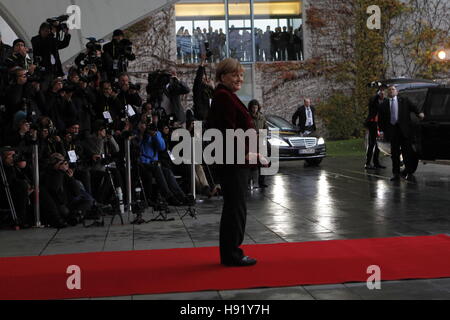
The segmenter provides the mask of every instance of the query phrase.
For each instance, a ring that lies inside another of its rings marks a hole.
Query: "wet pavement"
[[[390,182],[390,161],[387,157],[383,162],[388,168],[384,170],[366,172],[363,168],[364,160],[360,157],[337,157],[327,159],[317,168],[305,168],[302,161],[282,162],[279,175],[266,179],[270,187],[264,191],[257,189],[249,192],[247,225],[245,244],[258,244],[288,242],[301,242],[343,239],[375,238],[450,234],[450,166],[431,164],[420,164],[415,181]],[[166,222],[153,222],[141,225],[107,225],[102,228],[84,228],[80,226],[61,230],[47,229],[36,229],[19,231],[0,231],[0,257],[29,256],[111,251],[142,250],[218,246],[220,216],[222,203],[221,199],[215,198],[198,204],[198,220],[193,219],[189,216],[179,219],[185,212],[172,210],[170,216],[176,221]],[[253,300],[278,299],[289,300],[370,299],[450,299],[450,279],[383,281],[381,290],[369,290],[365,283],[226,291],[220,291],[117,297],[111,299],[153,300],[157,299],[174,300],[212,300],[216,299],[237,300]],[[153,215],[146,213],[145,218],[150,219]]]

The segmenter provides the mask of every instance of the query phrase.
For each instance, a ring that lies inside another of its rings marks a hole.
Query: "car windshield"
[[[279,128],[277,129],[284,130],[296,130],[296,128],[290,123],[284,119],[280,117],[274,116],[268,116],[267,119],[269,123],[270,127]]]

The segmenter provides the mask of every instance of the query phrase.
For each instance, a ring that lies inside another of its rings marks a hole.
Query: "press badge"
[[[70,163],[76,163],[78,159],[76,152],[73,149],[72,151],[68,151],[68,155],[69,157]]]
[[[119,61],[120,60],[114,60],[113,63],[113,70],[118,70],[119,68],[118,69]]]
[[[130,118],[131,117],[132,117],[136,114],[132,106],[131,105],[127,105],[126,108],[127,108],[127,112]]]
[[[104,119],[108,120],[109,123],[112,123],[113,122],[112,117],[109,111],[104,111],[106,112],[103,112]]]

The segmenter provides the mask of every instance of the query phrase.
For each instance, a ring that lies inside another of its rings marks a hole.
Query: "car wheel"
[[[308,165],[311,166],[318,166],[322,163],[323,159],[321,158],[317,159],[309,159],[305,160]]]

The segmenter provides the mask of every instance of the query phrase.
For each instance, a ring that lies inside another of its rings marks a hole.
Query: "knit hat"
[[[113,32],[113,37],[120,36],[124,36],[124,32],[122,30],[118,29]]]
[[[21,39],[16,39],[13,43],[13,47],[17,44],[19,43],[23,43],[25,46],[25,41]]]

